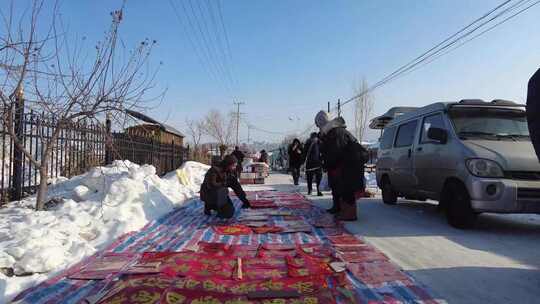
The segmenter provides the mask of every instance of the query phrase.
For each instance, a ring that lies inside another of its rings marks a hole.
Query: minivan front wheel
[[[382,198],[384,203],[386,204],[395,205],[397,202],[397,194],[393,188],[388,177],[383,178],[382,187]]]
[[[444,187],[443,194],[444,206],[446,209],[446,215],[448,223],[452,226],[459,229],[466,229],[472,227],[476,221],[477,215],[473,210],[471,206],[471,200],[467,190],[464,185],[456,182],[450,182]]]

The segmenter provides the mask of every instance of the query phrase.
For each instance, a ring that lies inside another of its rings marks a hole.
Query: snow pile
[[[205,174],[209,167],[195,162],[187,162],[180,169],[191,184],[187,187],[181,184],[175,171],[162,178],[158,177],[153,166],[145,165],[141,166],[127,161],[115,161],[111,166],[94,168],[85,174],[69,179],[57,179],[49,188],[49,197],[62,198],[59,204],[38,212],[31,209],[35,203],[35,198],[13,203],[0,210],[0,269],[12,271],[17,275],[35,274],[31,276],[7,277],[0,272],[0,303],[6,302],[24,288],[35,284],[49,276],[54,271],[59,271],[104,248],[122,234],[139,229],[149,222],[166,214],[196,195]]]

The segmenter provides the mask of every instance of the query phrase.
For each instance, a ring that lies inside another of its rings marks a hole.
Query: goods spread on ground
[[[267,304],[282,303],[308,304],[327,303],[437,303],[430,295],[410,277],[398,269],[386,256],[347,231],[329,215],[297,193],[284,193],[273,191],[260,191],[247,193],[254,208],[241,210],[239,201],[235,200],[237,211],[233,219],[225,220],[203,215],[201,202],[196,200],[145,226],[142,230],[125,235],[109,247],[37,286],[23,292],[15,299],[21,303],[114,303],[118,304],[137,303],[180,303],[203,304],[263,303]]]

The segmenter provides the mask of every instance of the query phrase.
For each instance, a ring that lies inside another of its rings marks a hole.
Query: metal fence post
[[[173,138],[171,145],[172,143],[171,155],[172,153],[171,160],[171,169],[170,171],[177,169],[175,167],[175,147],[174,140]]]
[[[105,148],[105,164],[109,166],[112,162],[112,151],[113,147],[112,147],[114,144],[111,131],[111,121],[107,114],[106,123]]]
[[[11,200],[18,200],[22,199],[23,171],[23,156],[24,158],[23,150],[16,145],[14,139],[13,144],[13,169],[12,173],[13,177],[12,182],[12,187]],[[24,100],[23,95],[22,88],[18,88],[16,96],[15,112],[14,123],[14,130],[18,141],[22,146],[24,138],[23,130],[24,124]]]

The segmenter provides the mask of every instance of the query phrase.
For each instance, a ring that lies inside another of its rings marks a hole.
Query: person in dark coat
[[[311,133],[310,138],[306,142],[304,146],[305,156],[306,161],[305,164],[308,191],[308,195],[311,195],[312,191],[312,187],[313,177],[315,177],[316,187],[318,197],[323,195],[320,190],[320,184],[322,177],[322,158],[320,150],[320,144],[318,134],[314,132],[315,133]]]
[[[261,150],[260,153],[259,163],[260,162],[267,163],[268,165],[268,157],[269,157],[267,152],[265,150]]]
[[[243,203],[242,208],[249,208],[250,204],[238,180],[235,175],[235,171],[237,166],[237,159],[232,155],[227,155],[221,162],[219,165],[211,167],[206,174],[200,190],[200,194],[201,200],[205,202],[204,211],[205,215],[210,215],[212,210],[217,211],[217,216],[221,218],[231,218],[234,214],[235,209],[229,196],[229,188],[232,188],[236,195]]]
[[[526,113],[528,122],[528,126],[531,140],[535,150],[538,159],[540,162],[540,68],[530,79],[528,83],[528,93],[527,98]]]
[[[243,171],[243,167],[242,164],[244,160],[245,156],[244,153],[240,150],[238,146],[235,146],[235,148],[233,152],[230,154],[233,155],[237,160],[237,164],[236,171],[237,177],[240,177],[241,172]]]
[[[302,151],[302,147],[301,143],[299,139],[295,138],[292,143],[289,147],[288,149],[289,159],[289,169],[291,170],[293,178],[294,184],[295,185],[299,185],[300,168],[303,162]]]
[[[338,219],[346,221],[353,221],[357,219],[356,210],[356,195],[365,190],[364,180],[363,161],[358,159],[357,154],[357,149],[362,149],[353,135],[346,130],[346,125],[344,119],[340,117],[331,120],[327,112],[320,111],[315,118],[315,123],[320,130],[321,146],[321,151],[323,158],[323,163],[328,173],[330,186],[332,190],[333,202],[333,207],[327,211],[337,214]]]

